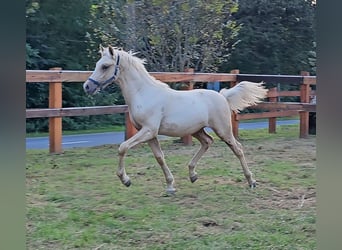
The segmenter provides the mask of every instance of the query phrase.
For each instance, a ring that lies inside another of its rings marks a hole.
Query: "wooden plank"
[[[60,82],[50,82],[49,85],[49,108],[61,108],[62,106],[62,83]]]
[[[316,112],[316,104],[309,103],[289,102],[279,102],[275,103],[267,102],[262,102],[253,107],[253,108],[257,108],[269,110],[298,110],[296,111],[302,110],[310,112]]]
[[[138,131],[134,126],[130,119],[129,112],[126,112],[125,115],[125,140],[127,140],[137,133]]]
[[[309,112],[307,111],[302,111],[299,113],[300,121],[300,138],[307,138],[309,133]],[[310,101],[310,95],[311,89],[310,85],[304,82],[308,80],[303,79],[303,83],[300,87],[300,93],[301,91],[300,99],[301,103],[309,103]],[[309,76],[309,72],[302,71],[301,74],[303,76]]]
[[[60,117],[50,117],[49,120],[49,149],[50,153],[62,153],[62,118]],[[61,108],[62,106],[62,82],[58,81],[59,82],[50,82],[49,85],[49,108]],[[50,70],[58,71],[62,70],[61,69],[61,68],[53,68]]]
[[[56,154],[62,153],[62,117],[50,117],[49,120],[49,152],[52,153],[58,153]]]
[[[298,115],[298,111],[292,110],[288,110],[284,111],[274,111],[259,113],[253,113],[241,114],[237,114],[236,119],[239,120],[258,119],[274,117],[286,117]]]
[[[306,138],[308,137],[309,125],[309,112],[304,111],[300,111],[302,112],[299,112],[300,122],[300,133],[299,137],[302,138]]]
[[[304,76],[303,79],[303,84],[310,85],[316,85],[316,76]]]
[[[309,112],[305,111],[301,111],[299,114],[300,120],[300,138],[306,138],[308,137],[309,125]],[[309,84],[305,84],[305,80],[306,81],[308,80],[303,79],[303,83],[300,87],[301,96],[300,94],[300,102],[303,103],[309,103],[310,101],[310,97],[311,87]],[[305,71],[302,71],[301,74],[303,76],[309,76],[309,72]]]
[[[26,118],[52,117],[59,117],[76,116],[99,115],[108,114],[123,113],[128,112],[128,106],[126,105],[115,105],[113,106],[105,106],[83,107],[78,107],[47,109],[27,109],[26,112]]]
[[[276,133],[276,117],[270,117],[268,121],[269,125],[268,128],[268,132],[271,133]],[[272,103],[276,103],[277,101],[277,95],[275,94],[278,94],[277,87],[276,87],[269,89],[268,93],[272,96],[272,93],[274,97],[269,97],[269,102]]]
[[[167,83],[176,82],[188,82],[192,81],[197,82],[203,82],[218,81],[222,82],[235,81],[236,79],[236,74],[214,73],[204,73],[170,72],[149,72],[152,76],[159,80]],[[59,82],[82,82],[86,81],[89,77],[93,71],[78,71],[56,70],[26,70],[26,82],[52,82],[50,81]]]
[[[309,85],[303,85],[305,84],[301,85],[301,89],[300,93],[301,91],[300,97],[301,103],[306,103],[310,102],[310,94],[311,90]]]
[[[277,117],[269,117],[268,120],[268,132],[271,133],[276,133],[276,123]]]
[[[269,91],[267,95],[267,97],[271,98],[276,97],[293,96],[300,96],[300,92],[299,90],[297,91],[281,91],[271,92]]]
[[[89,77],[92,73],[92,71],[62,71],[61,74],[61,80],[64,82],[85,82]]]
[[[150,72],[150,76],[151,75],[156,78],[156,79],[166,83],[179,82],[206,82],[217,81],[224,82],[233,81],[237,78],[235,74],[213,73],[203,73],[181,72]]]
[[[230,73],[232,74],[214,73],[195,73],[193,81],[196,82],[212,82],[216,81],[223,82],[227,82],[236,81],[236,74]]]
[[[186,135],[182,137],[181,138],[181,139],[184,145],[188,146],[192,145],[192,136],[190,135]],[[194,81],[190,81],[187,83],[187,87],[186,90],[192,90],[194,86]],[[189,73],[194,73],[194,69],[192,68],[188,68],[184,70],[186,71],[184,72]]]
[[[263,81],[267,82],[288,83],[299,83],[304,82],[304,84],[309,84],[311,85],[316,84],[316,76],[309,76],[287,75],[261,75],[247,74],[225,73],[195,73],[173,72],[148,72],[157,79],[164,82],[187,82],[191,81],[198,82],[221,81],[219,82],[241,81],[245,80],[257,82]],[[61,70],[26,70],[26,82],[49,82],[53,81],[58,82],[83,82],[91,75],[92,71],[83,71]]]
[[[150,72],[150,76],[151,75],[156,78],[156,79],[166,83],[179,82],[188,82],[193,80],[194,76],[194,74],[192,73],[172,72]]]
[[[245,74],[238,74],[237,77],[237,81],[246,81],[259,82],[263,81],[267,83],[271,82],[272,83],[281,83],[292,84],[296,84],[300,85],[303,81],[303,76],[293,75],[265,75]]]
[[[26,82],[30,83],[31,82],[61,82],[60,71],[54,70],[26,70]]]
[[[88,79],[89,76],[91,75],[92,71],[77,71],[57,70],[26,70],[26,82],[30,83],[39,82],[83,82]]]
[[[238,138],[239,134],[239,120],[237,118],[237,113],[233,111],[232,110],[231,118],[231,122],[233,134],[235,138]],[[235,81],[231,81],[230,84],[230,88],[235,87],[238,82],[237,78],[236,77]],[[234,69],[229,72],[232,74],[238,75],[239,74],[239,70],[238,69]]]

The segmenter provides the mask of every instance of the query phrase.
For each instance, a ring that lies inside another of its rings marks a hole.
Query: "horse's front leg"
[[[120,179],[123,184],[127,187],[131,185],[130,177],[126,174],[124,162],[124,158],[128,150],[134,146],[140,143],[145,142],[151,139],[156,136],[156,133],[155,133],[150,129],[143,128],[140,130],[133,136],[129,139],[123,142],[120,146],[118,151],[119,155],[119,166],[117,171],[117,175]]]
[[[166,180],[167,186],[166,192],[172,194],[173,194],[177,191],[176,190],[174,187],[174,178],[165,161],[163,152],[162,151],[159,142],[157,138],[154,138],[149,141],[148,142],[149,145],[157,161],[162,169]]]

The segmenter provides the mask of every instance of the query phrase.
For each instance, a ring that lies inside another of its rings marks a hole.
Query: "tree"
[[[39,69],[46,69],[57,66],[69,69],[84,69],[84,66],[88,64],[89,60],[87,56],[87,50],[88,46],[86,36],[86,32],[90,31],[88,23],[91,0],[76,1],[60,0],[39,1],[35,0],[26,0],[27,12],[27,41],[34,49],[38,49],[42,60],[39,63]]]
[[[48,69],[52,67],[61,67],[68,70],[92,70],[98,58],[98,44],[111,45],[138,52],[138,56],[146,58],[148,62],[146,66],[149,71],[182,71],[186,68],[191,67],[200,72],[227,72],[236,67],[243,73],[284,74],[297,74],[301,70],[315,72],[316,57],[315,52],[315,6],[311,1],[303,0],[286,1],[282,0],[258,0],[254,1],[240,0],[212,0],[208,1],[198,0],[177,1],[173,0],[120,0],[116,1],[106,0],[85,0],[79,1],[57,0],[42,1],[38,0],[26,0],[27,34],[26,46],[27,56],[27,69]],[[113,84],[102,93],[91,98],[85,95],[81,85],[73,84],[63,84],[63,107],[80,106],[122,104],[123,99],[117,86]],[[100,124],[121,122],[115,117],[103,116],[74,117],[62,119],[64,128],[71,129],[87,128]],[[47,107],[47,84],[27,84],[27,108]],[[47,130],[46,119],[28,119],[28,130]]]
[[[91,58],[94,62],[98,60],[98,52],[99,44],[111,45],[119,47],[123,45],[123,31],[125,27],[125,17],[123,9],[126,1],[121,0],[117,1],[105,0],[98,0],[94,1],[90,8],[90,14],[88,22],[91,31],[87,32],[88,44],[88,52]]]
[[[291,1],[281,0],[259,0],[253,1],[243,0],[239,0],[239,10],[233,15],[235,19],[241,26],[238,36],[239,42],[235,45],[230,62],[222,66],[226,70],[236,68],[240,69],[240,72],[247,73],[274,74],[297,74],[302,70],[310,71],[313,68],[309,59],[312,53],[315,49],[314,44],[316,34],[315,21],[315,14],[316,6],[311,1],[303,0],[295,0]]]
[[[216,71],[217,67],[225,60],[229,54],[231,45],[234,43],[234,37],[237,31],[237,27],[231,19],[231,14],[237,10],[237,4],[233,1],[205,1],[201,0],[181,1],[153,0],[155,1],[130,1],[127,5],[127,19],[126,46],[140,52],[148,62],[148,69],[152,71],[183,71],[188,67],[195,68],[196,71]]]
[[[52,67],[59,67],[70,70],[88,70],[93,69],[96,59],[90,45],[101,40],[101,33],[96,31],[96,21],[100,22],[97,9],[92,0],[73,1],[61,0],[40,1],[36,0],[26,0],[27,34],[26,48],[27,54],[27,69],[48,69]],[[63,84],[63,107],[101,105],[109,105],[115,103],[118,95],[112,92],[108,95],[99,95],[91,99],[85,95],[81,85],[73,84]],[[27,84],[26,91],[27,108],[46,108],[48,105],[48,93],[47,84],[38,84]],[[74,129],[87,128],[101,122],[105,124],[116,122],[117,117],[102,116],[104,117],[72,117],[63,119],[63,127],[66,129]],[[27,131],[45,131],[48,129],[46,119],[31,119],[27,120]]]

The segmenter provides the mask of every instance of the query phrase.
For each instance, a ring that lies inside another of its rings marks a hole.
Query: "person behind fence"
[[[207,89],[212,90],[219,92],[220,90],[220,83],[219,81],[215,81],[213,82],[208,82],[207,85]]]

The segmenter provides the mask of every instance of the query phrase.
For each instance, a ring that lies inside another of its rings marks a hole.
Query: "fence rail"
[[[174,83],[179,82],[186,83],[188,90],[193,89],[195,82],[229,82],[231,87],[244,80],[259,82],[263,81],[267,83],[295,84],[299,86],[299,90],[289,91],[279,91],[275,88],[269,89],[268,96],[269,102],[263,102],[254,107],[268,111],[268,112],[240,114],[232,114],[232,122],[234,135],[238,137],[238,124],[240,120],[264,118],[269,118],[269,133],[276,133],[276,118],[289,116],[300,115],[300,138],[305,138],[308,136],[309,124],[309,112],[316,112],[316,104],[310,103],[310,96],[315,96],[315,91],[312,91],[310,86],[316,84],[316,76],[309,76],[306,71],[299,75],[263,75],[239,74],[239,70],[233,70],[229,73],[196,73],[191,68],[186,72],[150,72],[150,74],[159,80],[168,83]],[[127,105],[100,106],[86,107],[78,107],[62,108],[62,83],[78,83],[86,81],[92,72],[90,71],[77,71],[63,70],[60,68],[53,68],[50,70],[26,70],[26,83],[49,83],[49,108],[29,109],[26,110],[26,118],[35,118],[44,117],[49,118],[49,129],[50,153],[62,153],[61,141],[62,135],[62,117],[73,116],[98,115],[120,113],[126,113],[126,138],[132,136],[136,131],[129,119]],[[277,102],[278,97],[283,96],[300,96],[300,102]],[[184,143],[188,144],[191,143],[191,135],[183,138]]]

